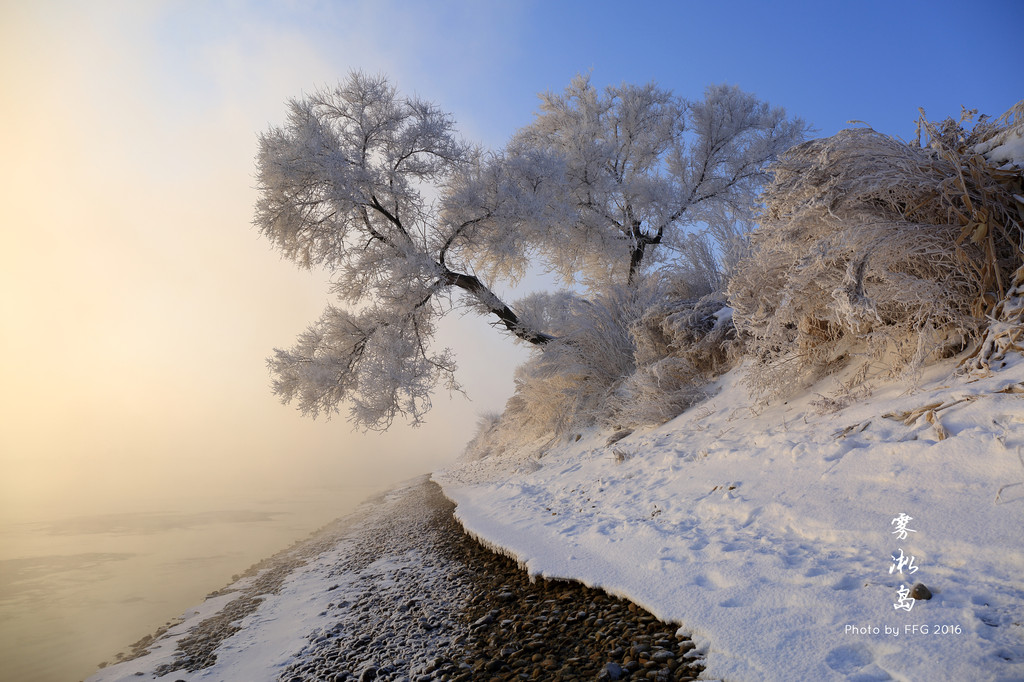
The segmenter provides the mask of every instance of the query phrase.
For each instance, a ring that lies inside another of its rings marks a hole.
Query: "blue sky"
[[[463,75],[443,67],[446,57],[442,51],[428,71],[448,71],[456,85],[441,86],[456,108],[482,112],[500,128],[520,126],[532,110],[534,91],[562,88],[575,72],[591,70],[597,83],[653,80],[684,95],[697,98],[708,83],[733,83],[808,120],[824,135],[834,134],[852,119],[864,120],[881,132],[911,136],[918,106],[935,116],[956,115],[962,105],[1000,114],[1024,93],[1024,71],[1020,67],[1024,4],[1018,1],[948,2],[681,2],[639,3],[627,12],[619,3],[558,2],[533,4],[510,23],[515,34],[503,55],[493,55],[494,78],[481,79],[477,69]],[[487,84],[480,92],[470,84],[478,80]]]
[[[499,145],[515,128],[528,123],[540,91],[563,88],[575,73],[591,72],[596,84],[655,81],[686,96],[698,97],[708,83],[732,82],[810,121],[823,135],[833,134],[851,120],[861,120],[886,133],[910,137],[919,106],[935,118],[959,114],[961,104],[991,114],[1002,113],[1024,93],[1020,28],[1024,21],[1024,4],[1020,0],[938,1],[794,2],[767,1],[681,2],[640,2],[628,8],[617,2],[414,2],[172,3],[156,15],[157,35],[169,60],[193,59],[192,87],[201,86],[208,63],[201,47],[231,40],[244,51],[259,51],[268,31],[295,37],[326,62],[334,80],[352,68],[389,73],[401,88],[439,102],[485,142]],[[295,84],[295,93],[321,81],[319,72]]]
[[[283,119],[285,99],[337,81],[353,69],[387,73],[399,88],[432,100],[454,115],[466,139],[497,147],[531,118],[540,91],[564,88],[575,73],[590,72],[596,85],[654,80],[684,96],[698,98],[708,83],[731,82],[801,117],[828,136],[856,118],[890,134],[911,138],[919,106],[935,119],[959,113],[961,104],[998,115],[1024,96],[1020,27],[1024,25],[1024,2],[1013,0],[902,2],[645,2],[502,2],[116,1],[0,0],[0,128],[5,131],[5,152],[0,162],[0,200],[6,209],[0,239],[0,374],[4,379],[0,410],[8,421],[0,433],[0,514],[19,501],[39,505],[125,495],[152,496],[139,480],[194,487],[198,470],[211,490],[243,474],[255,489],[341,477],[356,481],[397,480],[449,461],[470,436],[478,412],[500,409],[512,390],[512,369],[527,356],[478,317],[450,320],[440,340],[455,347],[471,401],[439,395],[428,425],[414,434],[399,424],[386,436],[352,434],[345,420],[311,423],[272,397],[264,362],[274,346],[285,347],[327,304],[327,273],[301,273],[270,250],[251,226],[256,133]]]

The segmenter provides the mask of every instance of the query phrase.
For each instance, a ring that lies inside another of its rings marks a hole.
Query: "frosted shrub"
[[[977,337],[994,305],[1005,295],[1013,272],[1021,263],[1022,228],[1021,171],[1008,165],[998,169],[982,155],[1019,126],[1023,103],[996,121],[982,120],[971,131],[964,127],[971,114],[935,125],[921,118],[919,141],[909,144],[865,128],[842,131],[833,137],[803,143],[783,155],[774,167],[774,178],[762,197],[767,206],[760,225],[751,235],[751,255],[739,264],[727,290],[737,326],[757,364],[749,379],[754,390],[777,395],[815,379],[861,354],[887,371],[909,369],[937,356],[958,350]]]
[[[551,296],[539,296],[521,306],[524,319],[560,331],[552,342],[517,370],[515,395],[509,400],[501,427],[535,435],[559,435],[597,423],[616,427],[661,422],[674,417],[705,395],[704,387],[712,378],[730,368],[738,355],[734,329],[723,294],[707,294],[708,288],[702,273],[687,266],[676,271],[651,274],[635,287],[612,287],[591,299],[553,300]]]
[[[630,326],[630,333],[634,343],[636,370],[618,386],[608,400],[606,419],[614,426],[659,423],[669,420],[706,396],[706,385],[734,365],[740,354],[730,311],[722,294],[716,293],[697,300],[681,301],[666,301],[652,307]]]
[[[558,316],[547,320],[557,332],[555,340],[516,370],[516,391],[506,406],[506,416],[520,428],[538,434],[557,434],[594,423],[597,419],[612,387],[634,370],[633,346],[628,327],[651,302],[651,290],[620,286],[588,299],[562,294],[557,305],[549,306]],[[523,308],[528,312],[545,306],[551,296],[537,297]]]
[[[467,444],[463,453],[463,458],[468,461],[478,460],[490,456],[499,446],[499,440],[496,435],[501,425],[502,414],[497,412],[487,412],[478,416],[474,437]]]

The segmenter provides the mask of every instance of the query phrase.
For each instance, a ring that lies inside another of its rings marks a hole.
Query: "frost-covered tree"
[[[514,431],[565,431],[606,417],[639,422],[675,414],[701,394],[698,384],[727,364],[710,350],[716,339],[724,343],[730,339],[727,329],[711,333],[716,320],[695,303],[702,295],[725,290],[725,280],[746,248],[745,229],[756,208],[756,197],[765,179],[765,166],[804,135],[807,126],[732,86],[711,86],[700,101],[688,102],[655,85],[619,85],[599,92],[585,76],[578,76],[563,93],[543,93],[535,122],[519,131],[501,154],[488,158],[473,174],[460,177],[458,192],[465,198],[451,205],[458,223],[473,221],[475,263],[492,275],[519,275],[530,261],[544,263],[565,282],[587,284],[586,298],[536,295],[522,311],[559,336],[516,372],[516,393],[505,410]],[[660,346],[673,357],[667,363],[640,355],[638,344],[660,326],[646,317],[665,295],[674,300],[659,315],[670,320],[672,342]],[[506,212],[489,214],[473,205],[474,199],[492,205],[496,191],[503,188]],[[539,309],[557,310],[559,315],[536,315]],[[725,306],[721,295],[707,305]]]
[[[683,243],[686,227],[722,215],[747,216],[763,177],[763,165],[804,133],[804,125],[731,86],[710,87],[702,101],[689,103],[653,85],[623,85],[598,93],[586,77],[576,77],[564,94],[545,94],[536,121],[519,132],[501,153],[488,154],[457,139],[452,119],[429,102],[399,95],[386,79],[355,73],[339,86],[289,101],[287,122],[261,134],[257,163],[259,192],[254,224],[286,256],[304,268],[326,267],[333,273],[332,290],[342,305],[329,307],[289,350],[276,350],[269,361],[275,393],[309,415],[332,414],[347,400],[351,419],[359,426],[385,430],[399,414],[418,424],[430,406],[431,390],[440,383],[457,390],[452,353],[430,350],[437,318],[452,309],[454,294],[517,339],[539,347],[584,353],[583,333],[553,325],[553,320],[590,320],[586,315],[565,316],[573,296],[536,297],[517,312],[494,293],[494,282],[515,283],[538,258],[567,281],[636,286],[642,267],[661,258],[654,248],[665,243],[691,259],[687,269],[715,289],[714,251]],[[551,345],[553,328],[563,340]],[[630,367],[630,357],[611,363]]]
[[[430,392],[439,382],[457,390],[454,359],[447,349],[436,353],[429,348],[437,317],[451,307],[450,292],[457,290],[514,336],[532,344],[544,344],[551,337],[528,326],[467,265],[461,255],[473,242],[472,228],[480,220],[505,213],[509,197],[516,195],[503,174],[489,174],[495,190],[478,200],[463,220],[444,218],[437,197],[457,173],[473,175],[482,154],[456,138],[451,118],[429,102],[402,96],[384,78],[355,73],[339,86],[289,101],[287,122],[260,135],[257,168],[259,194],[254,225],[287,257],[303,267],[326,266],[333,274],[332,291],[346,307],[330,306],[289,351],[277,349],[268,363],[273,375],[273,390],[285,402],[296,400],[303,414],[333,414],[342,400],[351,402],[350,418],[363,428],[386,429],[399,414],[417,424],[430,406]]]
[[[733,222],[750,216],[756,204],[756,196],[765,179],[765,166],[782,152],[803,139],[806,125],[731,85],[709,86],[702,100],[689,102],[653,84],[612,86],[599,93],[586,76],[577,76],[563,93],[543,93],[535,122],[516,133],[505,153],[490,163],[514,166],[528,192],[523,195],[533,220],[520,226],[520,238],[510,242],[506,224],[488,216],[496,244],[489,243],[485,261],[499,271],[524,262],[538,252],[555,272],[567,281],[635,283],[643,267],[666,259],[657,247],[664,245],[688,256],[704,256],[700,252],[686,253],[686,241],[693,238],[693,227],[718,223],[726,214]],[[471,186],[467,191],[480,194],[480,188]],[[537,209],[540,202],[548,202],[543,211]]]

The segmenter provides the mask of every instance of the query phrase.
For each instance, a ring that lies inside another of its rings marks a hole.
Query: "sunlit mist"
[[[37,5],[4,9],[5,152],[2,169],[5,216],[0,252],[2,297],[2,487],[0,516],[152,504],[168,496],[213,493],[219,486],[299,489],[331,481],[367,483],[422,473],[456,455],[468,437],[477,411],[498,408],[511,389],[508,368],[496,386],[474,380],[472,355],[464,360],[467,387],[474,402],[440,393],[429,425],[413,433],[401,428],[386,436],[352,434],[343,414],[330,422],[305,421],[270,395],[264,360],[275,346],[286,346],[325,307],[328,272],[300,272],[272,252],[250,225],[254,197],[252,165],[256,134],[281,116],[284,100],[305,87],[337,77],[347,66],[328,62],[317,46],[262,17],[225,34],[230,11],[184,14],[160,5]],[[486,338],[492,351],[511,346],[483,324],[478,331],[467,327],[454,336]]]

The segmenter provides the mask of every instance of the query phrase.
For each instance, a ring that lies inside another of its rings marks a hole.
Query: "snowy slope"
[[[458,505],[457,516],[470,532],[519,559],[532,574],[576,579],[631,599],[691,633],[705,655],[709,680],[1023,680],[1024,668],[1024,392],[1024,362],[1015,355],[1004,368],[978,381],[953,376],[954,364],[935,365],[909,392],[904,384],[877,387],[870,399],[837,412],[822,413],[814,389],[801,399],[765,408],[753,403],[740,383],[742,368],[721,378],[716,396],[661,427],[638,431],[612,446],[597,432],[551,444],[540,454],[533,448],[462,464],[433,476]],[[928,602],[900,598],[900,590],[921,582],[934,594]],[[903,540],[894,521],[903,513],[911,517]],[[904,414],[931,405],[932,413]],[[824,394],[834,387],[826,382],[816,389]]]

